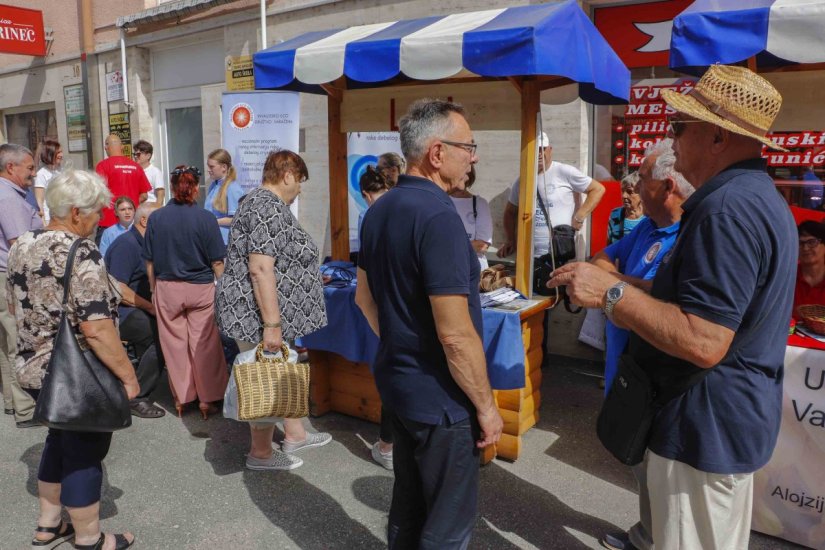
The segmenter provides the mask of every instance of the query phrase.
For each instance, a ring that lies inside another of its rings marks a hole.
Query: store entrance
[[[195,166],[201,171],[201,187],[198,202],[202,205],[206,192],[205,187],[208,183],[204,168],[203,134],[202,125],[202,112],[199,100],[186,101],[165,102],[161,104],[161,111],[162,115],[161,128],[162,138],[164,142],[164,170],[167,175],[178,165]]]

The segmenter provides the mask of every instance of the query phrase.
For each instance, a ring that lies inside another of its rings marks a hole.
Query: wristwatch
[[[612,312],[616,304],[623,296],[624,289],[627,285],[627,283],[623,281],[619,281],[608,289],[605,296],[606,297],[603,311],[608,319],[612,320]]]

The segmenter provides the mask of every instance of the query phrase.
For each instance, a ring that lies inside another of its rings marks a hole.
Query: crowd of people
[[[758,158],[781,101],[778,92],[754,74],[740,79],[743,68],[715,66],[688,95],[662,93],[674,111],[667,138],[648,149],[638,173],[622,180],[623,207],[610,214],[609,245],[589,261],[557,266],[547,287],[565,286],[573,303],[605,312],[607,395],[625,361],[637,363],[657,388],[678,389],[656,414],[643,462],[632,467],[639,484],[639,521],[626,533],[606,533],[600,543],[609,548],[745,548],[749,537],[753,472],[767,462],[779,431],[783,353],[791,311],[803,303],[825,303],[825,225],[806,221],[797,228]],[[0,145],[0,358],[5,408],[21,428],[39,426],[33,415],[67,294],[66,312],[82,349],[89,349],[122,382],[133,416],[152,419],[166,413],[150,400],[166,369],[177,415],[196,405],[204,420],[217,412],[230,376],[221,337],[232,339],[242,353],[256,348],[296,355],[296,341],[328,324],[317,245],[289,209],[310,176],[303,158],[288,150],[270,152],[259,186],[243,194],[228,152],[219,148],[207,156],[209,182],[203,208],[198,205],[200,170],[183,164],[171,171],[168,202],[147,141],[134,143],[135,161],[124,156],[119,137],[106,138],[107,158],[92,172],[62,169],[61,144],[47,140],[37,156],[21,145]],[[402,156],[388,152],[364,172],[358,184],[368,207],[359,221],[356,303],[380,342],[372,370],[383,405],[379,438],[372,448],[372,459],[395,474],[388,528],[389,548],[466,548],[477,518],[479,450],[497,442],[504,426],[487,377],[478,282],[493,238],[489,203],[469,191],[476,178],[477,146],[462,106],[448,101],[419,99],[399,122]],[[80,549],[126,549],[136,540],[131,533],[105,534],[100,527],[102,464],[112,442],[112,432],[81,432],[49,428],[38,472],[39,515],[32,547],[50,547],[70,539]],[[549,139],[540,135],[533,252],[539,258],[552,249],[554,232],[565,225],[578,232],[604,194],[604,186],[575,168],[553,161]],[[304,464],[298,452],[331,443],[331,434],[308,432],[302,419],[285,419],[281,448],[273,447],[275,418],[250,421],[250,447],[244,463],[249,470],[291,470]],[[505,240],[497,255],[515,253],[519,180],[514,181],[504,213]],[[71,247],[79,240],[67,290],[63,286]],[[737,96],[759,96],[760,102],[737,103]],[[61,519],[64,506],[72,522]]]

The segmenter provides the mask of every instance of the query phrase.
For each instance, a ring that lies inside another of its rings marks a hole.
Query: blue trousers
[[[480,432],[474,417],[450,424],[445,417],[441,425],[422,424],[390,413],[394,441],[393,458],[395,480],[388,529],[388,545],[391,550],[463,550],[467,548],[476,521],[479,467],[479,450],[475,447]]]
[[[84,432],[61,430],[49,428],[38,471],[38,481],[61,484],[60,503],[68,507],[84,507],[98,502],[101,498],[102,478],[102,461],[108,453],[113,433]],[[36,399],[38,390],[27,390]]]

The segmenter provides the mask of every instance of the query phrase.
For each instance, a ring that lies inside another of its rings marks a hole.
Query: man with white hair
[[[141,390],[137,397],[130,401],[131,412],[135,416],[143,418],[158,418],[164,416],[165,411],[151,402],[148,397],[156,389],[162,370],[162,356],[149,281],[145,264],[141,256],[144,238],[149,217],[158,207],[155,202],[144,202],[137,208],[131,228],[114,240],[105,253],[104,259],[108,272],[123,285],[129,287],[135,294],[135,307],[131,307],[122,302],[119,308],[119,330],[121,339],[133,346],[137,362],[136,374]]]
[[[399,177],[397,185],[369,208],[362,224],[357,279],[356,302],[380,340],[373,372],[384,408],[392,422],[395,482],[388,526],[388,548],[463,549],[468,544],[476,519],[478,488],[479,450],[498,441],[503,425],[489,383],[482,340],[478,260],[447,192],[463,189],[472,166],[477,160],[473,135],[461,105],[439,100],[420,100],[412,104],[400,123],[401,147],[408,164],[407,174]]]
[[[647,292],[651,290],[653,279],[659,266],[675,244],[679,229],[683,203],[695,191],[688,181],[674,168],[675,158],[671,139],[667,138],[649,147],[638,171],[636,190],[639,194],[645,217],[625,236],[598,253],[591,259],[591,263],[614,275],[619,279]],[[653,544],[651,537],[651,515],[644,466],[638,465],[632,469],[639,485],[640,520],[627,533],[607,533],[600,541],[603,546],[614,550],[651,549]],[[630,334],[628,330],[618,327],[612,321],[606,320],[605,393],[609,392],[618,368],[619,358],[626,349]]]
[[[9,415],[14,415],[18,427],[23,428],[40,426],[32,419],[35,403],[31,396],[21,389],[13,370],[17,346],[16,342],[17,336],[16,321],[8,308],[6,292],[8,251],[19,236],[26,232],[43,226],[38,210],[26,201],[27,190],[33,185],[36,172],[33,156],[30,150],[22,146],[14,144],[5,144],[0,147],[0,226],[0,379],[3,385],[4,412]]]
[[[643,459],[649,492],[653,541],[657,548],[747,549],[750,531],[753,494],[753,472],[768,463],[777,440],[782,412],[783,363],[793,298],[798,249],[796,227],[786,202],[777,191],[761,157],[763,146],[779,148],[766,136],[781,107],[782,97],[768,81],[744,67],[712,65],[687,95],[666,91],[661,96],[676,113],[670,120],[668,135],[674,140],[675,166],[697,190],[684,204],[680,233],[672,252],[660,265],[649,294],[592,265],[577,262],[557,269],[550,286],[566,285],[573,302],[588,307],[603,307],[608,318],[632,331],[627,358],[619,368],[648,381],[647,388],[658,396],[648,411],[652,418]]]

